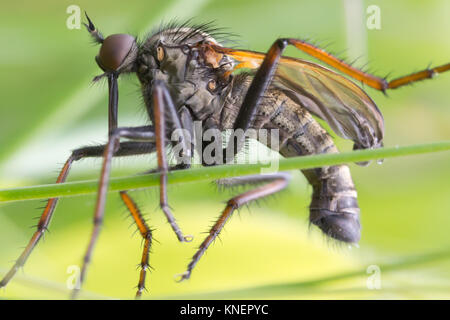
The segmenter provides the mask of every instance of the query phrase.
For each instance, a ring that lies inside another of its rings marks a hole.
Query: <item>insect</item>
[[[96,61],[104,73],[93,80],[107,77],[109,92],[109,138],[105,145],[84,147],[74,150],[63,166],[56,183],[64,183],[73,163],[87,157],[102,157],[103,160],[94,215],[94,226],[83,260],[79,283],[84,282],[103,219],[112,157],[157,153],[157,170],[160,175],[160,206],[178,240],[187,243],[193,239],[181,231],[168,204],[167,185],[169,171],[189,169],[195,149],[187,137],[193,134],[193,123],[200,121],[203,129],[232,130],[268,129],[270,134],[279,133],[276,151],[286,157],[338,152],[332,138],[312,116],[325,120],[336,134],[354,142],[354,149],[376,148],[382,146],[384,133],[384,122],[382,114],[370,97],[356,84],[342,75],[320,65],[303,60],[281,56],[286,46],[293,46],[348,76],[382,92],[432,77],[437,74],[450,70],[450,64],[428,69],[389,81],[361,71],[317,47],[304,41],[288,38],[277,39],[266,53],[224,47],[214,39],[216,30],[208,24],[194,25],[189,22],[165,25],[141,41],[129,34],[114,34],[104,38],[86,14],[87,21],[86,28],[96,43],[101,45]],[[359,209],[356,192],[348,165],[337,165],[302,171],[313,188],[309,220],[328,236],[347,243],[359,242],[360,234]],[[224,179],[218,182],[225,186],[253,184],[252,189],[230,199],[222,213],[192,258],[180,280],[188,279],[199,260],[220,232],[235,210],[252,201],[278,192],[288,186],[289,176],[286,172]],[[151,125],[136,127],[118,127],[118,76],[135,72],[140,82],[142,94]],[[131,196],[125,190],[120,192],[120,196],[135,222],[144,242],[140,274],[136,296],[140,297],[144,289],[149,265],[149,254],[152,242],[152,232]],[[33,236],[21,255],[0,283],[3,288],[24,264],[48,227],[59,199],[53,198],[48,200]],[[241,138],[233,137],[214,157],[228,164],[240,150]],[[181,145],[180,155],[186,159],[169,168],[167,156],[168,146]],[[177,129],[184,133],[175,142],[170,137]],[[79,292],[78,286],[71,295],[74,299]],[[205,161],[203,165],[218,165],[220,161],[210,163]],[[199,148],[202,152],[207,147],[203,143]],[[239,68],[248,71],[238,73]]]

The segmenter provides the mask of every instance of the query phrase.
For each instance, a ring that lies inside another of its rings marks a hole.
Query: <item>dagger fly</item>
[[[105,38],[87,16],[86,28],[96,43],[101,45],[95,60],[104,73],[93,80],[107,77],[109,90],[109,138],[106,144],[75,149],[67,160],[56,182],[61,184],[65,181],[73,163],[87,157],[99,157],[103,159],[91,236],[84,256],[79,282],[84,282],[103,219],[112,158],[157,153],[157,168],[152,170],[160,173],[160,207],[178,240],[189,243],[193,237],[184,234],[172,214],[167,195],[168,171],[189,169],[195,152],[206,153],[210,140],[193,145],[194,123],[200,123],[203,130],[257,132],[254,138],[285,157],[338,152],[332,138],[314,118],[324,119],[338,136],[354,141],[354,149],[378,148],[383,145],[384,129],[383,116],[371,98],[345,75],[383,92],[434,76],[450,69],[448,64],[418,72],[389,81],[361,71],[319,48],[304,41],[290,38],[277,39],[266,53],[224,47],[218,40],[222,32],[209,24],[195,25],[189,22],[164,25],[141,41],[129,34],[114,34]],[[360,214],[355,187],[348,165],[337,165],[301,171],[313,188],[309,220],[328,236],[345,243],[356,243],[360,238]],[[220,186],[250,185],[250,190],[229,199],[221,214],[192,258],[180,280],[188,279],[199,260],[238,208],[253,201],[280,191],[288,185],[290,174],[283,172],[231,178],[218,181]],[[132,72],[138,77],[150,125],[135,127],[119,127],[117,114],[118,106],[118,77]],[[120,196],[137,226],[144,242],[136,296],[140,297],[145,287],[153,236],[137,205],[126,190],[122,190]],[[33,236],[17,261],[0,283],[0,287],[4,287],[24,264],[48,227],[59,199],[49,199]],[[219,142],[207,162],[203,159],[202,165],[218,165],[231,162],[243,145],[243,135],[233,135],[224,148]],[[292,46],[314,57],[343,74],[311,62],[282,56],[286,46]],[[169,167],[167,156],[169,147],[181,147],[177,164]],[[176,139],[170,139],[175,131],[182,132]],[[74,289],[73,298],[77,296],[79,289]]]

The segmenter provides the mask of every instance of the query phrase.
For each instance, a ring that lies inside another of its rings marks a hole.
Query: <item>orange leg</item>
[[[166,151],[166,124],[165,111],[174,109],[173,103],[163,82],[156,80],[153,84],[153,105],[148,105],[149,113],[154,115],[154,129],[152,126],[152,131],[144,130],[140,127],[136,128],[116,128],[109,137],[109,141],[104,150],[103,157],[103,163],[100,176],[98,188],[96,205],[94,215],[94,224],[92,232],[84,257],[81,269],[79,281],[81,287],[86,277],[89,264],[96,244],[99,236],[104,217],[108,186],[109,184],[112,158],[115,153],[115,147],[119,142],[121,138],[126,138],[131,140],[148,141],[155,142],[156,148],[158,167],[160,174],[160,206],[177,237],[180,242],[190,242],[193,236],[184,236],[173,215],[168,204],[167,191],[167,177],[169,169],[165,153]],[[180,120],[177,118],[175,113],[171,112],[172,118],[175,128],[181,128]],[[72,299],[76,299],[81,288],[75,288],[72,293]],[[183,150],[189,150],[185,145]]]
[[[120,195],[123,201],[130,213],[137,226],[138,229],[141,235],[144,240],[144,245],[140,267],[141,267],[140,276],[137,288],[136,299],[140,298],[144,289],[145,291],[145,282],[147,270],[150,268],[149,262],[149,258],[150,250],[152,242],[152,230],[149,228],[138,207],[131,197],[127,193],[126,191],[121,191]]]
[[[432,78],[437,74],[445,72],[450,70],[450,63],[445,64],[440,66],[413,73],[388,81],[384,78],[375,76],[352,66],[322,49],[315,46],[305,41],[291,38],[278,39],[288,45],[293,45],[298,49],[351,77],[373,88],[384,92],[389,89],[394,89],[419,81]],[[237,59],[240,63],[239,67],[244,67],[255,68],[258,63],[264,59],[265,55],[264,53],[236,49],[226,48],[215,45],[209,45],[219,52],[229,55]],[[285,57],[281,57],[281,61],[288,62],[289,58]]]
[[[6,286],[16,273],[25,263],[33,250],[47,229],[52,217],[55,208],[58,200],[58,197],[49,199],[37,225],[37,229],[22,253],[13,266],[1,281],[0,284],[0,288]],[[73,161],[76,160],[72,155],[66,162],[63,167],[55,183],[63,183],[66,179]]]
[[[378,90],[385,91],[388,89],[395,89],[408,84],[418,81],[432,78],[437,74],[450,70],[450,63],[440,66],[413,73],[388,81],[386,79],[378,77],[362,71],[350,65],[327,52],[307,42],[295,39],[288,39],[289,43],[293,45],[300,50],[320,60],[355,79],[360,81]]]
[[[58,197],[49,199],[37,225],[37,228],[35,232],[24,250],[13,266],[0,282],[0,288],[6,286],[16,273],[26,262],[33,250],[48,228],[49,225],[58,201]],[[74,161],[77,161],[87,157],[98,157],[102,155],[105,146],[92,146],[74,150],[71,155],[65,163],[55,183],[64,183],[68,175]],[[155,145],[152,143],[128,142],[120,143],[119,149],[114,156],[127,156],[150,153],[155,150]]]
[[[248,184],[261,183],[265,182],[266,184],[243,193],[229,200],[224,210],[216,222],[210,230],[209,233],[196,252],[189,263],[186,271],[180,275],[179,282],[190,278],[193,269],[203,255],[211,244],[217,237],[227,222],[231,217],[234,211],[244,205],[250,202],[267,196],[275,193],[285,188],[288,184],[290,177],[287,173],[278,173],[276,174],[253,176],[248,176],[226,179],[222,179],[230,182],[226,184],[222,184],[223,187],[227,186]]]

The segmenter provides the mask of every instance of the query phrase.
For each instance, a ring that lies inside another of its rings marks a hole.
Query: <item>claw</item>
[[[183,272],[184,273],[174,275],[174,280],[179,283],[180,282],[181,282],[190,278],[190,274],[192,274],[188,271],[187,271]]]

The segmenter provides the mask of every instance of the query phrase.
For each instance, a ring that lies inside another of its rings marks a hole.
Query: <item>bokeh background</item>
[[[217,25],[237,34],[239,47],[265,51],[278,36],[309,38],[328,46],[328,50],[351,60],[359,56],[356,66],[369,62],[368,67],[378,75],[396,76],[449,62],[450,2],[446,0],[308,1],[229,0],[99,1],[17,1],[3,2],[0,14],[0,35],[2,42],[0,53],[0,188],[53,183],[59,169],[74,147],[105,142],[107,129],[107,84],[91,85],[91,78],[101,73],[94,61],[98,48],[93,46],[85,29],[70,30],[66,27],[67,7],[74,4],[89,13],[94,22],[105,35],[124,32],[143,35],[164,20],[193,18],[200,22],[215,20]],[[240,298],[324,299],[407,299],[450,298],[450,153],[441,153],[386,160],[382,165],[373,164],[364,168],[352,164],[351,169],[358,192],[363,226],[360,247],[347,248],[326,240],[315,228],[309,229],[307,220],[311,189],[301,174],[296,172],[288,190],[270,200],[240,211],[227,225],[221,237],[201,260],[189,281],[177,284],[172,277],[184,270],[195,249],[231,194],[217,191],[210,182],[170,186],[169,191],[170,202],[182,228],[196,237],[192,244],[179,244],[158,208],[158,192],[154,189],[133,192],[155,232],[151,264],[154,269],[148,279],[147,299]],[[61,199],[45,241],[40,243],[24,268],[0,294],[3,299],[67,299],[68,267],[80,264],[92,227],[94,195]],[[432,81],[427,81],[384,95],[371,89],[367,90],[384,114],[386,125],[385,146],[405,145],[450,139],[450,74],[442,74]],[[84,298],[133,298],[138,278],[136,266],[141,259],[142,244],[117,194],[109,194],[106,217],[84,288]],[[34,230],[30,228],[41,211],[42,201],[0,203],[0,277],[4,274],[18,256]],[[132,76],[120,80],[119,125],[134,125],[146,123],[136,78]],[[138,172],[149,165],[149,156],[114,161],[114,177]],[[98,178],[100,160],[86,160],[75,165],[69,181]],[[377,5],[381,11],[381,30],[366,29],[368,5]],[[351,150],[351,144],[336,137],[340,150]],[[372,291],[370,285],[379,275],[382,288]],[[290,48],[286,54],[311,59]]]

